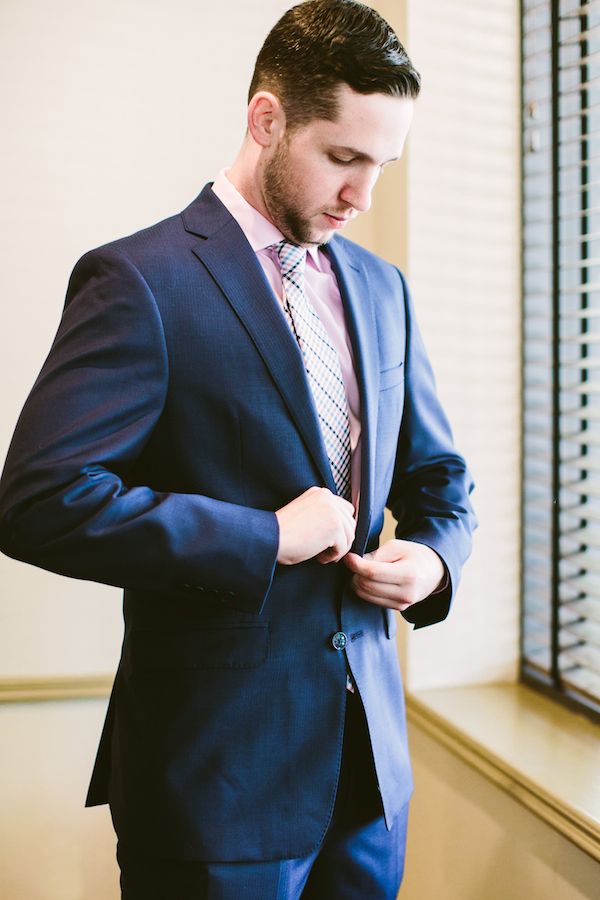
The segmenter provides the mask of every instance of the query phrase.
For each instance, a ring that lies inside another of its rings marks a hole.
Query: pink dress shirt
[[[348,405],[350,430],[352,500],[357,516],[360,490],[361,429],[359,388],[355,372],[352,347],[346,326],[343,305],[336,279],[327,256],[319,247],[312,247],[308,250],[305,274],[305,289],[307,296],[320,318],[339,357]],[[222,169],[213,185],[213,191],[238,223],[255,253],[281,305],[283,316],[282,280],[276,251],[266,249],[271,245],[276,244],[284,238],[278,228],[250,205],[227,178],[226,171]]]

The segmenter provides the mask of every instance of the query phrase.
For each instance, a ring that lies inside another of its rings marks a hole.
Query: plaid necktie
[[[284,295],[284,310],[303,354],[305,366],[320,422],[325,445],[338,494],[346,499],[351,499],[351,471],[350,428],[347,402],[338,354],[331,342],[324,326],[304,292],[304,272],[306,257],[306,249],[285,241],[272,246],[277,250],[280,263]]]

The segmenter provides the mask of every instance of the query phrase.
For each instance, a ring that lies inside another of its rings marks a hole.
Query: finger
[[[324,487],[322,491],[325,495],[322,509],[324,515],[331,515],[336,522],[347,522],[355,527],[355,516],[352,504],[340,497],[334,496]]]
[[[344,517],[340,524],[342,528],[337,540],[329,547],[320,552],[316,557],[319,562],[323,564],[340,561],[348,552],[354,539],[356,524],[354,520]]]
[[[327,562],[339,562],[346,556],[351,546],[354,539],[354,527],[350,526],[344,532],[344,534],[336,544],[332,547],[322,552],[327,555]]]
[[[348,552],[344,558],[344,562],[347,567],[353,572],[357,573],[361,571],[360,566],[362,559],[359,555],[353,552]]]
[[[334,545],[320,552],[316,557],[317,561],[323,564],[326,564],[340,561],[343,558],[347,551],[347,545],[345,541],[344,544],[340,546],[339,544]]]
[[[338,552],[337,548],[330,547],[320,553],[316,556],[316,560],[321,564],[326,565],[337,561],[342,557]]]
[[[354,505],[349,501],[343,498],[340,498],[343,507],[348,514],[354,519],[356,516],[356,511]]]
[[[357,524],[356,520],[353,515],[344,518],[347,528],[346,534],[350,537],[350,545],[354,539]]]
[[[370,591],[358,586],[354,586],[355,593],[361,599],[372,604],[388,608],[395,609],[402,611],[412,605],[412,601],[402,597],[401,595],[393,596],[383,596],[377,591]]]
[[[387,562],[378,562],[370,558],[362,558],[355,554],[348,554],[349,561],[348,565],[354,573],[364,579],[381,584],[401,584],[411,578],[412,567],[409,561],[399,560],[393,563]]]
[[[341,500],[340,504],[338,504],[336,511],[339,514],[340,518],[351,523],[354,523],[354,528],[356,523],[356,519],[354,509],[351,504],[344,500]]]
[[[316,485],[309,487],[304,493],[304,496],[307,496],[316,492],[322,491],[320,487]]]
[[[339,523],[341,527],[343,535],[341,535],[338,544],[341,550],[343,548],[343,556],[347,553],[351,546],[354,539],[356,528],[356,522],[353,516],[348,514],[347,510],[343,510],[340,516]]]
[[[370,554],[370,558],[377,562],[394,562],[400,560],[410,553],[411,549],[414,549],[414,543],[408,541],[397,539],[392,539],[386,541]]]
[[[378,582],[374,582],[355,575],[352,580],[353,587],[356,593],[365,598],[371,599],[378,598],[385,601],[408,602],[409,599],[406,594],[401,585],[397,584],[392,585]]]
[[[340,497],[335,498],[335,512],[343,519],[356,524],[356,513],[352,504]]]
[[[363,571],[362,567],[363,563],[363,558],[356,553],[347,553],[344,559],[344,563],[347,565],[351,572],[359,573]]]

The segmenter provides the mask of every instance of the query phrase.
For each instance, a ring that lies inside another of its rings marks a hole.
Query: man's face
[[[370,206],[372,189],[382,168],[388,163],[400,157],[412,118],[413,100],[380,94],[359,94],[344,85],[339,88],[339,112],[335,121],[316,119],[290,132],[285,132],[264,164],[262,182],[263,201],[271,219],[289,241],[306,246],[325,243],[351,219]]]

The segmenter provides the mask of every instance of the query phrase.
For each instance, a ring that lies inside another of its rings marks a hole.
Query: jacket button
[[[347,635],[343,632],[340,631],[335,633],[332,638],[332,644],[334,648],[339,651],[343,650],[346,646],[347,642]]]

